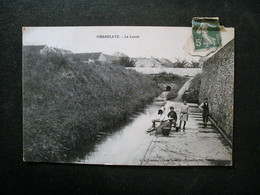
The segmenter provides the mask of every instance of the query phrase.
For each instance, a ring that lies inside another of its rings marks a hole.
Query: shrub
[[[135,61],[134,60],[129,58],[130,57],[120,57],[119,64],[126,67],[135,67],[134,64],[135,66]]]

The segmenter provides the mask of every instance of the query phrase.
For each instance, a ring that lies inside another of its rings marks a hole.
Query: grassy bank
[[[196,75],[193,79],[192,79],[189,87],[187,91],[183,94],[182,99],[185,99],[187,102],[192,103],[199,103],[199,96],[201,81],[201,74]]]
[[[24,119],[23,123],[24,135],[24,159],[30,161],[68,161],[77,156],[78,153],[85,152],[86,145],[94,141],[96,135],[100,132],[104,132],[117,127],[139,109],[141,109],[156,96],[161,92],[156,82],[149,77],[130,70],[126,70],[124,67],[117,65],[104,64],[94,65],[96,64],[86,65],[79,61],[70,59],[55,53],[47,58],[31,52],[24,49],[23,56],[23,115]]]

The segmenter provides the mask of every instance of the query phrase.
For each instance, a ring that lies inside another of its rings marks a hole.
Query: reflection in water
[[[147,108],[141,113],[135,116],[132,121],[123,127],[113,134],[108,136],[103,142],[99,144],[95,147],[95,151],[91,153],[83,160],[77,162],[77,163],[98,164],[119,164],[136,165],[140,164],[149,144],[154,137],[145,133],[152,126],[151,120],[158,117],[157,112],[160,107],[166,103],[166,98],[167,92],[163,92],[159,97],[155,98],[153,103],[147,106]]]

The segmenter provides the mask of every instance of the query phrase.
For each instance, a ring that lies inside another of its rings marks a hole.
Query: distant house
[[[135,67],[145,67],[149,68],[147,67],[159,68],[163,67],[161,62],[154,58],[133,58],[133,59],[135,62]]]
[[[118,57],[130,57],[125,54],[120,52],[116,52],[112,55]]]
[[[103,54],[102,60],[103,59],[107,62],[111,63],[119,61],[120,57],[111,55]]]
[[[85,63],[94,63],[98,62],[103,63],[107,62],[108,63],[112,63],[116,61],[119,61],[119,57],[110,55],[104,54],[101,52],[97,52],[93,53],[79,53],[75,54],[77,58],[81,61]]]
[[[62,49],[54,47],[50,47],[46,45],[40,50],[40,55],[48,57],[51,55],[55,55],[53,54],[57,55],[58,54],[60,56],[72,55],[74,53],[69,50]]]

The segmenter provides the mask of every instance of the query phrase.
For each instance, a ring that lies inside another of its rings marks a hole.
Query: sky
[[[189,53],[200,55],[205,55],[210,51],[194,52],[192,38],[192,31],[191,27],[116,27],[111,26],[107,27],[23,27],[23,45],[46,45],[69,50],[75,53],[94,52],[101,52],[112,55],[116,52],[120,52],[132,57],[146,57],[148,58],[152,56],[156,58],[167,58],[174,62],[176,61],[176,58],[185,59],[188,61],[198,61],[199,57],[192,57]],[[222,32],[222,41],[224,45],[234,37],[234,28],[226,28],[226,32]],[[97,38],[98,35],[118,35],[120,38]],[[130,36],[139,36],[139,38],[130,38]]]

